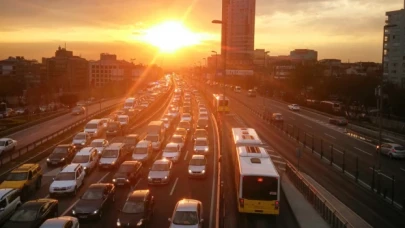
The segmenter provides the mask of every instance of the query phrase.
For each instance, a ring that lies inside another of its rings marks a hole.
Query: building
[[[74,56],[72,51],[69,51],[64,48],[59,47],[56,51],[54,57],[48,58],[42,58],[43,70],[43,79],[55,90],[60,93],[67,92],[79,92],[89,87],[89,80],[88,61],[85,59],[78,56]]]
[[[133,81],[138,79],[144,72],[145,68],[141,66],[137,66],[132,63],[122,60],[117,60],[117,56],[113,54],[101,53],[100,56],[100,60],[94,61],[90,61],[89,66],[89,83],[93,86],[99,87],[107,84],[114,81],[121,81],[125,79],[131,80]]]
[[[13,77],[15,79],[24,83],[26,89],[28,87],[33,87],[41,83],[41,64],[34,60],[28,60],[21,56],[17,56],[15,57],[10,57],[7,59],[0,61],[0,77],[5,76]]]
[[[317,51],[312,50],[308,49],[296,49],[290,52],[290,56],[294,62],[295,61],[300,62],[304,64],[309,63],[316,63],[317,61],[318,54]]]
[[[265,67],[267,66],[267,62],[269,58],[269,54],[268,56],[269,51],[267,51],[264,49],[255,49],[254,52],[253,58],[253,62],[255,66]]]
[[[267,64],[267,68],[270,69],[270,75],[273,79],[278,80],[282,80],[290,78],[295,72],[296,67],[297,63],[292,60],[290,56],[269,56],[266,63]]]
[[[256,0],[222,0],[223,11],[222,14],[223,30],[222,37],[223,35],[222,45],[227,47],[226,55],[227,59],[227,65],[252,65],[254,46],[255,20]]]
[[[405,26],[405,9],[399,10],[386,12],[387,17],[385,21],[386,23],[384,27],[383,50],[383,60],[382,58],[383,66],[383,80],[386,82],[390,82],[399,86],[405,88],[405,35],[403,29]]]

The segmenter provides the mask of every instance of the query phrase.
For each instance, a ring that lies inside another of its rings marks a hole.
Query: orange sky
[[[42,56],[52,56],[58,45],[62,45],[66,42],[69,50],[88,59],[97,59],[101,52],[115,53],[121,59],[137,58],[136,62],[149,63],[159,50],[149,43],[145,43],[143,34],[150,28],[166,21],[183,21],[185,27],[198,37],[198,43],[158,58],[158,64],[174,66],[187,66],[199,61],[213,50],[219,51],[220,26],[211,24],[211,19],[220,19],[220,0],[164,0],[144,1],[122,0],[79,0],[59,1],[37,0],[0,0],[0,59],[18,55],[40,60]],[[257,0],[256,29],[255,48],[264,48],[270,51],[270,55],[283,55],[296,48],[306,48],[318,50],[319,58],[339,58],[345,61],[380,61],[382,29],[386,11],[401,9],[403,1],[395,0]]]

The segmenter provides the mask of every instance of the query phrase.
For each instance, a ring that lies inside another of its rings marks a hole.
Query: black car
[[[151,194],[149,190],[135,190],[129,194],[127,199],[123,207],[119,212],[117,220],[117,226],[128,227],[146,227],[150,221],[153,214],[154,204],[154,198]]]
[[[108,183],[96,183],[98,184],[93,184],[88,187],[85,193],[81,196],[79,200],[72,210],[72,215],[80,219],[101,219],[105,210],[112,206],[112,204],[115,200],[115,185]]]
[[[48,156],[47,161],[47,165],[49,166],[56,165],[67,164],[72,160],[75,155],[77,151],[75,146],[71,144],[63,144],[56,146],[51,154]]]
[[[38,200],[27,201],[17,209],[9,219],[1,228],[35,228],[40,227],[42,223],[44,223],[47,219],[51,218],[58,217],[58,200],[52,199],[36,199]]]
[[[111,121],[113,122],[109,122],[107,125],[106,135],[109,136],[121,136],[123,132],[122,126],[121,126],[120,122],[116,121]]]
[[[128,134],[130,135],[126,135],[124,139],[124,148],[132,153],[134,151],[137,144],[140,140],[139,135],[135,134]]]
[[[345,126],[349,123],[348,122],[344,117],[338,117],[334,118],[330,118],[329,120],[329,123],[332,124],[340,126]]]
[[[118,170],[115,174],[113,178],[113,183],[117,186],[127,186],[133,184],[138,180],[141,175],[142,167],[142,163],[137,161],[125,161],[125,162],[121,164]]]

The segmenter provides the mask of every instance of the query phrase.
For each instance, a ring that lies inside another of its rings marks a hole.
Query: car
[[[256,97],[256,91],[251,89],[249,91],[248,89],[247,96],[250,97]]]
[[[118,121],[120,122],[121,126],[125,128],[126,127],[130,124],[129,123],[130,120],[128,115],[118,115]]]
[[[284,121],[283,115],[280,113],[273,113],[270,120],[271,123],[283,123]]]
[[[203,129],[196,129],[194,132],[193,136],[193,140],[195,140],[197,138],[208,138],[208,134],[207,130]]]
[[[104,149],[99,160],[99,169],[118,168],[125,159],[128,153],[128,152],[124,147],[124,143],[113,143],[108,146],[108,147]]]
[[[85,193],[81,196],[79,200],[72,209],[71,214],[75,217],[79,218],[79,220],[101,219],[105,211],[112,207],[113,202],[115,202],[115,196],[116,190],[114,185],[110,183],[95,183],[97,184],[92,184],[86,189]]]
[[[73,108],[71,112],[72,115],[76,115],[85,114],[86,110],[86,108],[82,106],[77,106]]]
[[[396,158],[405,158],[405,147],[399,144],[395,143],[384,143],[382,144],[381,145],[381,154],[385,155],[391,158],[391,159]],[[376,151],[378,153],[380,152],[379,147],[377,144]]]
[[[100,120],[102,123],[105,131],[107,129],[108,123],[114,121],[112,119],[107,117],[108,118],[101,118]]]
[[[59,165],[63,164],[64,165],[68,164],[75,155],[76,153],[76,148],[74,145],[70,144],[61,144],[57,146],[56,146],[52,152],[48,157],[46,160],[47,164],[47,166],[52,166]]]
[[[91,140],[91,136],[88,133],[84,132],[80,132],[76,134],[73,139],[72,142],[73,145],[77,147],[76,148],[80,149],[89,145]]]
[[[180,121],[191,122],[192,122],[192,117],[190,113],[183,113],[181,116],[181,117]]]
[[[204,178],[206,177],[207,167],[207,160],[205,156],[203,155],[193,155],[189,162],[188,169],[188,173],[189,177],[194,178],[200,178],[198,177]]]
[[[192,115],[193,111],[192,107],[184,106],[183,107],[183,111],[182,109],[183,113],[187,113],[191,115]]]
[[[26,228],[39,227],[49,218],[58,217],[58,207],[59,205],[58,200],[54,199],[44,198],[45,199],[40,199],[28,201],[21,205],[13,214],[9,219],[1,228]]]
[[[177,163],[179,161],[181,154],[181,149],[179,145],[180,144],[174,143],[168,143],[164,149],[163,150],[162,154],[162,158],[165,159],[173,161],[173,163]]]
[[[116,223],[117,227],[125,226],[126,227],[143,227],[141,228],[147,227],[152,218],[155,202],[154,198],[151,193],[147,188],[146,190],[135,190],[129,193],[127,198],[122,209],[120,209],[118,214]]]
[[[201,202],[197,200],[191,199],[182,199],[176,203],[176,205],[174,209],[172,217],[168,219],[170,223],[170,228],[181,228],[185,227],[192,228],[202,228],[203,226],[204,221],[203,216],[203,206]]]
[[[171,126],[171,120],[167,118],[162,118],[161,121],[163,121],[164,126],[166,129],[166,130],[170,128]]]
[[[207,118],[199,118],[196,123],[196,128],[204,129],[208,129],[209,125],[208,115]]]
[[[137,180],[139,180],[142,170],[142,163],[137,161],[124,161],[120,166],[118,170],[114,175],[112,180],[115,186],[129,186],[135,184]]]
[[[62,217],[51,218],[46,220],[39,228],[79,228],[79,221],[77,218],[69,216],[60,216]]]
[[[199,108],[199,115],[203,114],[207,114],[208,116],[208,112],[206,108]]]
[[[170,122],[171,125],[174,119],[174,117],[168,113],[166,113],[163,117],[162,119],[168,119]]]
[[[21,207],[21,200],[19,194],[20,194],[18,189],[8,188],[3,188],[5,189],[0,189],[0,225],[4,223],[14,212],[20,205]]]
[[[188,134],[191,130],[191,123],[188,121],[183,120],[181,121],[180,121],[177,127],[178,128],[183,128],[187,130],[188,132]]]
[[[106,135],[109,136],[121,136],[123,134],[123,130],[120,122],[116,121],[111,121],[113,122],[109,122],[107,125]]]
[[[346,126],[348,123],[347,119],[343,117],[335,117],[333,118],[329,118],[329,123],[332,124],[340,126]]]
[[[135,134],[129,134],[125,136],[123,141],[124,145],[124,149],[130,152],[131,154],[134,151],[137,144],[140,140],[139,135]]]
[[[159,159],[154,162],[148,174],[148,185],[155,185],[168,184],[170,181],[172,174],[172,168],[173,164],[172,161],[165,159]]]
[[[208,120],[209,118],[208,114],[206,113],[200,113],[198,118],[200,119],[204,119]]]
[[[196,138],[194,141],[194,153],[198,154],[202,154],[207,155],[209,152],[209,145],[208,138]]]
[[[180,147],[180,149],[182,152],[185,147],[186,141],[184,136],[180,135],[173,135],[170,140],[170,143],[175,143],[179,145]]]
[[[95,138],[102,137],[104,133],[105,128],[104,125],[104,121],[103,121],[99,119],[92,119],[86,124],[84,128],[84,132],[88,133],[92,138]]]
[[[86,176],[88,174],[95,169],[98,163],[99,156],[98,151],[95,147],[86,147],[84,148],[83,148],[76,154],[71,163],[72,164],[79,164],[83,166]]]
[[[184,137],[185,139],[186,140],[187,140],[188,134],[188,133],[187,129],[183,128],[177,128],[173,134],[174,135],[180,135]]]
[[[300,106],[297,104],[290,104],[289,106],[288,104],[288,109],[292,111],[300,111]]]
[[[79,164],[70,164],[63,168],[61,172],[58,173],[51,184],[49,188],[49,194],[51,197],[55,197],[61,195],[66,195],[70,194],[71,195],[76,196],[79,188],[83,185],[85,176],[85,172],[83,166]]]
[[[135,149],[132,153],[132,160],[137,161],[139,161],[143,163],[146,163],[152,159],[152,155],[153,151],[152,144],[150,141],[142,140],[136,145]]]
[[[96,139],[92,140],[89,146],[92,147],[96,148],[98,152],[99,155],[101,156],[102,151],[109,145],[109,141],[105,139]]]
[[[169,114],[175,118],[176,120],[179,116],[179,112],[177,108],[171,108],[170,110],[169,108],[168,114]]]
[[[152,143],[152,147],[155,151],[159,151],[161,148],[162,144],[162,140],[164,140],[159,136],[161,135],[149,135],[149,134],[145,136],[144,140],[146,141],[150,141]]]
[[[10,138],[1,138],[0,141],[0,155],[7,152],[11,152],[15,150],[17,146],[17,141]]]
[[[41,186],[42,180],[43,175],[42,170],[40,165],[35,163],[28,163],[20,166],[9,173],[4,181],[0,184],[0,189],[5,188],[11,188],[18,189],[21,194],[21,200],[26,200],[30,194],[36,190],[39,190]]]

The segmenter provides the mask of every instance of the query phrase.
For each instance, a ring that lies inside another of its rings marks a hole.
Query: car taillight
[[[243,198],[239,198],[239,203],[241,208],[245,207],[244,206],[244,199]]]
[[[279,209],[279,201],[275,201],[275,209]]]
[[[392,149],[391,152],[395,153],[397,151],[394,149]]]

